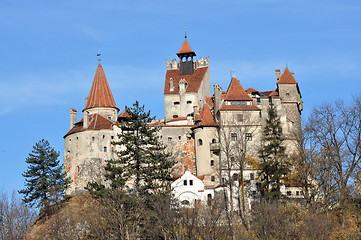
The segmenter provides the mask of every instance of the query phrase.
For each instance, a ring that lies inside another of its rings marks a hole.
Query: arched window
[[[208,194],[207,197],[207,205],[210,206],[211,204],[212,199],[212,195],[210,194]]]
[[[212,139],[212,143],[216,143],[216,139]]]
[[[214,166],[214,160],[211,160],[210,162],[210,166]]]
[[[198,145],[201,146],[203,145],[203,143],[202,139],[198,139]]]

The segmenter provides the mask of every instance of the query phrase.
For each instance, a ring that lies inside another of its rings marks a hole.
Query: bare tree
[[[246,209],[245,184],[244,171],[247,166],[247,159],[256,155],[258,144],[257,140],[258,130],[261,120],[258,116],[256,117],[247,112],[240,112],[242,113],[234,114],[228,118],[221,119],[219,131],[221,152],[221,171],[226,173],[226,183],[229,190],[229,203],[231,216],[231,220],[233,218],[234,206],[237,204],[237,208],[239,212],[239,216],[247,229],[249,225],[246,217],[247,207]],[[234,202],[236,198],[237,203]]]
[[[359,167],[361,159],[361,95],[354,97],[352,102],[348,105],[341,101],[332,104],[326,103],[314,108],[307,125],[307,129],[310,133],[316,145],[316,149],[324,161],[320,170],[324,172],[328,178],[322,179],[326,182],[321,182],[321,186],[325,186],[329,200],[337,201],[342,211],[342,221],[343,223],[344,212],[347,202],[349,194],[348,189],[348,185]]]
[[[7,196],[9,195],[1,191],[0,196],[0,239],[24,239],[27,233],[29,227],[32,222],[35,218],[35,212],[24,203],[20,199],[14,191],[11,197]]]

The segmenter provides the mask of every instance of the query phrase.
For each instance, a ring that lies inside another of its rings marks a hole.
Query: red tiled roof
[[[261,111],[261,109],[255,105],[254,105],[253,101],[252,104],[249,106],[232,106],[226,105],[224,102],[221,108],[220,107],[220,111]]]
[[[249,96],[241,85],[239,81],[239,80],[234,77],[233,77],[229,86],[227,92],[225,99],[227,101],[237,100],[239,101],[243,100],[244,101],[252,101],[252,98]]]
[[[178,118],[174,118],[166,122],[180,121],[185,120],[187,120],[187,117],[176,117]]]
[[[195,56],[195,53],[191,48],[188,42],[186,36],[185,39],[181,47],[181,48],[177,54],[178,55],[186,53],[193,53]]]
[[[214,106],[214,102],[213,101],[214,97],[213,96],[211,97],[206,97],[206,102],[210,108],[213,108]]]
[[[100,63],[99,64],[97,68],[93,82],[89,95],[87,103],[83,111],[90,108],[99,107],[109,107],[118,109],[115,102],[111,91],[109,86],[104,72],[102,67]]]
[[[166,74],[166,78],[164,90],[164,94],[178,94],[179,92],[179,83],[181,79],[186,79],[184,80],[188,83],[188,87],[186,88],[186,92],[197,92],[206,73],[208,69],[208,67],[201,67],[203,68],[199,68],[195,69],[193,74],[191,75],[181,75],[179,69],[169,70],[167,70]],[[170,78],[174,79],[173,80],[174,91],[170,91]]]
[[[276,83],[281,84],[297,84],[297,82],[292,74],[289,70],[287,66],[286,67],[281,76],[280,77],[279,81]]]
[[[266,96],[270,96],[270,94],[271,94],[275,91],[262,91],[264,92],[260,92],[260,94]]]
[[[127,110],[126,108],[118,117],[119,118],[127,118],[131,117],[131,116]]]
[[[210,110],[210,109],[207,104],[204,104],[201,111],[199,115],[201,119],[200,124],[197,126],[218,126],[215,122],[213,118],[213,116]]]
[[[74,112],[77,112],[77,110],[73,108],[69,109]]]
[[[251,94],[255,92],[259,92],[253,88],[249,88],[245,91],[249,94]]]
[[[277,89],[273,91],[269,96],[279,96],[279,94],[278,89]]]
[[[64,138],[69,135],[75,133],[87,130],[95,130],[110,129],[111,131],[113,124],[113,122],[103,117],[102,115],[96,113],[94,114],[89,115],[89,124],[88,128],[83,128],[83,124],[80,124],[84,122],[83,118],[78,122],[75,125],[64,137]]]

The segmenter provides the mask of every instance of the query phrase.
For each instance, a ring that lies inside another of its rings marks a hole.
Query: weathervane
[[[100,63],[101,59],[100,57],[101,55],[99,51],[98,51],[97,55],[99,63]]]
[[[185,38],[187,38],[186,25],[185,27]]]

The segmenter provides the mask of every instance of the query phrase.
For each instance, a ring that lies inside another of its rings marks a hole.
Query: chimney
[[[194,117],[195,116],[196,116],[197,113],[198,115],[198,106],[193,106]]]
[[[87,111],[85,111],[84,116],[83,124],[83,128],[88,128],[89,122],[89,112]]]
[[[279,80],[280,76],[280,69],[276,69],[275,72],[276,72],[276,76],[277,82]]]
[[[217,84],[215,84],[214,87],[214,113],[216,117],[217,115],[217,113],[220,108],[221,102],[221,97],[222,91],[221,87]]]
[[[70,110],[70,128],[71,130],[74,126],[76,122],[77,110],[76,110],[72,108]]]

